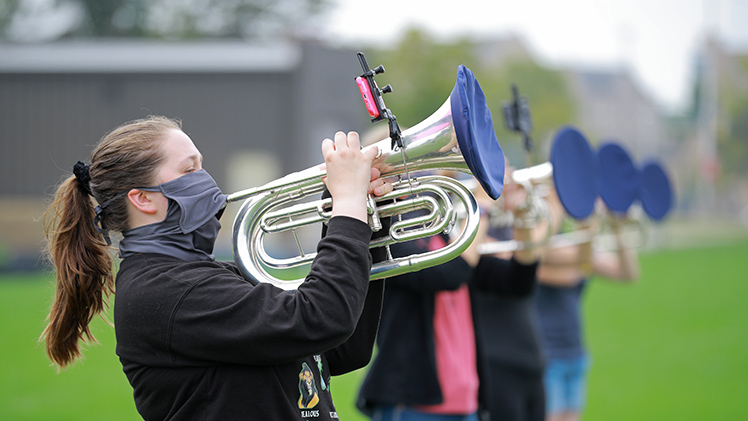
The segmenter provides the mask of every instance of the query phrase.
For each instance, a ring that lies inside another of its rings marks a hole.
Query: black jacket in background
[[[440,265],[387,279],[380,327],[377,339],[378,353],[370,365],[360,390],[357,405],[362,412],[369,413],[375,406],[408,405],[433,405],[443,402],[437,374],[434,341],[433,317],[435,292],[445,290],[456,290],[464,283],[469,283],[471,288],[491,291],[501,294],[522,294],[535,277],[536,265],[522,265],[514,260],[504,260],[491,257],[482,257],[476,268],[472,268],[460,257]],[[391,246],[393,256],[398,257],[426,251],[424,239],[398,244]],[[476,345],[477,353],[481,349]]]

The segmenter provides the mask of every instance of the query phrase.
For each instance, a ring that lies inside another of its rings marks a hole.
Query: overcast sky
[[[442,38],[452,37],[456,34],[497,35],[518,34],[540,62],[553,67],[582,66],[589,68],[626,68],[656,102],[670,110],[677,111],[687,106],[693,74],[694,58],[708,30],[732,44],[748,45],[748,0],[435,0],[380,0],[373,2],[358,0],[335,0],[338,5],[331,15],[326,31],[331,38],[347,42],[390,43],[398,40],[402,30],[411,25],[417,25]]]

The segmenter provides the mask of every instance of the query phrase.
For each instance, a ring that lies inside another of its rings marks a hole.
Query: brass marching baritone
[[[622,145],[610,140],[599,146],[597,153],[600,170],[600,205],[596,214],[600,216],[600,230],[592,240],[596,249],[614,250],[620,247],[638,247],[645,243],[649,221],[659,222],[668,214],[672,207],[672,189],[668,177],[660,163],[655,160],[649,160],[639,168],[634,162],[627,150]],[[607,232],[614,227],[617,235]]]
[[[650,160],[640,167],[636,165],[627,150],[621,145],[613,141],[607,141],[599,146],[596,154],[599,171],[598,190],[600,199],[596,202],[594,215],[600,220],[592,226],[574,231],[554,235],[549,247],[560,247],[592,242],[595,250],[616,250],[622,247],[632,248],[642,246],[646,241],[649,220],[659,222],[668,214],[672,206],[672,190],[668,177],[660,163],[654,160]]]
[[[660,163],[654,160],[647,161],[641,169],[637,168],[627,151],[620,145],[611,141],[602,144],[596,153],[588,152],[583,138],[565,129],[561,131],[554,145],[555,154],[552,158],[553,163],[547,163],[515,171],[513,175],[521,185],[523,180],[530,181],[529,186],[555,187],[559,201],[567,214],[579,221],[594,215],[600,219],[594,225],[568,232],[551,235],[544,247],[555,248],[592,242],[595,249],[614,250],[622,246],[618,242],[623,241],[626,247],[637,247],[644,243],[647,227],[644,214],[654,221],[661,221],[672,207],[672,191],[668,177]],[[491,254],[504,251],[514,251],[526,246],[516,241],[510,240],[484,244],[479,247],[481,254]],[[572,181],[582,179],[594,181],[585,185],[589,190],[582,194],[572,195],[569,190],[579,184]],[[553,169],[562,169],[558,173],[567,172],[566,176],[558,177],[553,174]],[[569,139],[575,139],[576,146],[572,148]],[[572,153],[576,161],[566,159]],[[617,234],[610,232],[615,224]]]
[[[371,87],[380,112],[387,114],[390,124],[390,136],[370,146],[380,151],[372,166],[379,168],[382,177],[397,177],[393,192],[382,197],[368,197],[370,226],[376,231],[381,227],[380,218],[394,217],[388,235],[371,243],[370,247],[379,247],[450,231],[456,221],[455,200],[468,210],[467,220],[457,240],[440,250],[385,261],[373,265],[369,279],[380,279],[437,265],[459,256],[470,244],[476,235],[479,219],[479,211],[476,200],[468,188],[453,179],[438,176],[416,177],[409,174],[425,170],[445,169],[475,174],[488,194],[495,199],[500,195],[503,185],[504,158],[493,128],[491,116],[481,89],[472,72],[462,65],[458,68],[456,84],[450,96],[440,108],[424,121],[401,133],[391,112],[383,107],[381,94],[371,78],[375,72],[368,69],[361,57],[362,65]],[[299,255],[287,258],[277,258],[270,255],[263,246],[265,235],[295,230],[302,226],[329,221],[332,199],[293,203],[320,193],[326,188],[322,180],[326,173],[319,165],[305,170],[293,173],[259,187],[228,195],[228,202],[244,200],[233,224],[233,239],[234,257],[245,278],[253,282],[268,282],[287,290],[296,289],[304,280],[317,253],[304,253],[299,247]],[[401,215],[415,210],[426,210],[428,215],[403,221]]]
[[[528,202],[525,206],[530,209],[529,216],[520,221],[514,221],[510,215],[502,214],[495,219],[504,219],[506,224],[519,223],[524,225],[546,223],[547,227],[544,238],[536,244],[527,244],[514,240],[493,241],[479,246],[479,254],[490,254],[519,250],[528,247],[544,246],[553,241],[553,234],[560,221],[554,221],[549,202],[550,191],[554,189],[566,214],[570,215],[575,219],[582,220],[592,214],[598,193],[598,168],[595,155],[586,139],[578,129],[571,127],[563,127],[554,138],[549,161],[530,167],[515,170],[511,175],[512,181],[523,186],[528,193]]]

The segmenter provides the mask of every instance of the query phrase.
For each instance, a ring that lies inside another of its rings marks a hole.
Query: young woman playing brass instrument
[[[233,262],[217,262],[212,253],[226,197],[202,166],[202,156],[177,120],[156,116],[126,123],[104,136],[92,153],[90,166],[79,161],[72,175],[61,184],[47,213],[48,251],[57,271],[57,291],[42,338],[46,341],[48,356],[61,369],[81,358],[80,341],[94,341],[89,322],[106,308],[109,294],[115,293],[114,324],[117,341],[116,350],[133,390],[136,407],[146,420],[337,419],[330,391],[330,377],[359,368],[369,363],[380,313],[383,281],[368,281],[372,257],[368,248],[372,233],[367,223],[366,194],[388,194],[392,189],[371,166],[376,149],[361,150],[357,133],[339,133],[321,143],[327,171],[326,185],[333,198],[333,215],[318,246],[318,255],[306,280],[296,291],[285,291],[265,282],[255,285],[245,280]],[[115,277],[108,230],[123,233],[118,246],[121,265]]]

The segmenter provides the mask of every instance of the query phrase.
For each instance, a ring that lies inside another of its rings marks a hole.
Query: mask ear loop
[[[111,245],[111,240],[109,234],[109,230],[106,226],[103,220],[103,214],[107,206],[128,192],[123,192],[116,195],[110,199],[99,205],[95,206],[95,215],[93,220],[96,231],[102,235],[108,247]]]
[[[97,232],[102,235],[107,245],[111,246],[111,240],[109,234],[109,230],[103,221],[103,214],[107,206],[120,197],[129,193],[126,191],[120,193],[103,203],[95,207],[94,226]],[[152,186],[137,188],[139,190],[152,191],[157,192],[162,190],[157,186]]]
[[[103,207],[102,205],[95,206],[94,226],[97,232],[101,233],[108,247],[111,245],[110,237],[107,229],[102,219],[102,214],[104,211],[105,206],[109,203],[109,201],[106,201]]]

